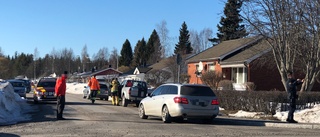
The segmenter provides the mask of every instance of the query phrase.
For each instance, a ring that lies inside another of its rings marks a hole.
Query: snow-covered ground
[[[9,84],[0,82],[0,125],[3,125],[14,124],[18,122],[23,121],[30,120],[31,116],[29,113],[35,111],[36,111],[31,105],[27,103],[26,99],[22,98],[17,94],[13,92],[13,87]],[[312,107],[314,108],[302,110],[297,110],[294,115],[296,121],[300,123],[320,123],[320,104],[319,104]],[[83,94],[82,92],[86,84],[82,83],[67,83],[67,94]],[[252,118],[256,118],[260,117],[263,113],[255,112],[249,112],[241,111],[241,110],[234,114],[229,114],[229,116],[239,117]],[[285,121],[287,117],[287,111],[285,112],[278,112],[273,116],[275,117],[282,121]]]

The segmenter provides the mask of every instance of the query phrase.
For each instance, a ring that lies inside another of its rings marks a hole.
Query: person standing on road
[[[92,103],[94,103],[95,98],[97,94],[98,90],[100,90],[100,86],[98,80],[96,79],[96,75],[93,75],[90,80],[88,84],[89,88],[90,86],[90,91],[91,91],[89,96],[91,97]]]
[[[119,83],[117,79],[118,78],[113,78],[112,82],[111,83],[112,86],[111,91],[112,101],[112,105],[119,105],[118,92]]]
[[[55,90],[55,95],[57,98],[57,120],[65,120],[65,118],[63,118],[63,111],[65,106],[65,102],[66,86],[66,80],[68,72],[66,71],[65,70],[64,74],[62,74],[60,78],[59,76],[56,81]]]
[[[289,71],[287,75],[288,81],[287,79],[286,86],[287,84],[287,89],[289,101],[289,109],[288,116],[286,120],[287,122],[292,123],[296,123],[298,122],[294,120],[294,112],[296,108],[296,99],[298,98],[297,91],[297,86],[303,83],[303,80],[297,79],[295,79],[292,73],[292,72]]]

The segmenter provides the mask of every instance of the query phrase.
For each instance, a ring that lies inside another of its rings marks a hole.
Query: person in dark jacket
[[[57,120],[65,120],[65,118],[63,118],[63,112],[65,105],[65,99],[66,89],[66,85],[67,71],[65,71],[63,75],[62,73],[61,77],[58,77],[56,81],[55,90],[55,95],[57,98]]]
[[[298,98],[297,91],[297,86],[303,83],[303,80],[297,79],[295,79],[292,73],[293,72],[288,72],[287,77],[288,79],[286,83],[287,87],[288,96],[289,100],[289,109],[288,116],[286,121],[290,123],[296,123],[298,122],[294,120],[294,112],[296,108],[296,99]]]

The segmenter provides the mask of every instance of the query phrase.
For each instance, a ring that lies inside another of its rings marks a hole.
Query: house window
[[[196,66],[196,71],[198,71],[199,67],[198,63]]]
[[[246,70],[247,72],[246,68],[242,67],[238,68],[232,68],[232,78],[233,82],[240,84],[242,84],[246,82],[247,82],[247,74]]]
[[[207,70],[211,71],[215,71],[215,67],[214,64],[208,64],[208,68],[210,68]]]

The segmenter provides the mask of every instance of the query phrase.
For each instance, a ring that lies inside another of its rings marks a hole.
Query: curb
[[[265,125],[267,127],[272,127],[287,128],[294,128],[309,129],[320,129],[320,125],[319,124],[305,123],[276,123],[266,122]]]

